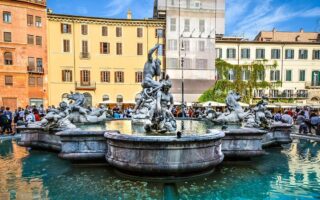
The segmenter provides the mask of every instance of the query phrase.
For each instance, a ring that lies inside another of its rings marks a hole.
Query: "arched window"
[[[117,95],[117,103],[122,103],[123,101],[123,96],[121,95]]]
[[[4,55],[4,64],[7,65],[12,65],[13,63],[12,53],[10,52],[5,52]]]
[[[109,95],[103,95],[102,100],[103,101],[109,101]]]

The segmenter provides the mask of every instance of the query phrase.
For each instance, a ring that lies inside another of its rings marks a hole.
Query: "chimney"
[[[127,19],[132,19],[132,13],[130,9],[129,9],[127,13]]]

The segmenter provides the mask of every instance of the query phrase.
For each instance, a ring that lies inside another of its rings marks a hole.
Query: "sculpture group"
[[[169,91],[172,86],[172,83],[168,75],[163,75],[160,81],[153,80],[154,78],[161,75],[161,62],[158,58],[154,60],[152,56],[155,51],[160,47],[157,45],[148,52],[148,59],[144,66],[142,88],[143,88],[140,94],[140,98],[137,100],[136,105],[133,112],[132,119],[132,123],[143,123],[146,131],[149,132],[159,132],[163,133],[168,132],[174,132],[176,129],[176,122],[173,115],[171,111],[173,107],[174,103],[172,94]]]
[[[77,92],[75,93],[71,92],[71,93],[67,95],[67,99],[71,101],[69,105],[65,102],[60,102],[58,109],[53,108],[49,109],[47,115],[39,122],[32,123],[28,124],[28,127],[40,127],[48,130],[56,128],[67,129],[72,129],[77,127],[73,123],[96,123],[104,121],[108,117],[107,110],[104,106],[94,110],[90,110],[84,107],[86,100],[84,95]]]

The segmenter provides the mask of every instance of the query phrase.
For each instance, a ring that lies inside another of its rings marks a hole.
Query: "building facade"
[[[215,60],[213,55],[215,54],[215,35],[223,35],[225,27],[225,0],[155,0],[154,7],[154,18],[161,18],[166,20],[166,71],[173,80],[173,93],[176,101],[182,101],[182,79],[184,84],[184,101],[189,102],[196,102],[205,89],[214,85],[215,75]]]
[[[47,104],[47,56],[46,33],[46,0],[1,0],[0,3],[0,28],[0,105],[9,107],[12,109],[19,107],[24,107],[27,105],[34,105]]]
[[[141,90],[142,74],[144,65],[147,60],[148,51],[156,44],[163,44],[164,40],[165,25],[165,21],[152,19],[140,20],[131,19],[131,14],[129,11],[127,19],[111,19],[64,15],[48,14],[48,35],[49,95],[49,105],[58,105],[66,96],[71,91],[81,92],[85,94],[88,106],[96,106],[101,103],[116,104],[133,104],[137,95]],[[164,51],[160,51],[156,54],[163,64],[164,55]]]
[[[248,64],[258,60],[266,60],[268,66],[277,63],[277,68],[269,68],[265,71],[264,78],[267,81],[273,83],[281,83],[279,86],[272,89],[255,91],[254,97],[259,99],[262,95],[266,95],[270,97],[271,101],[284,101],[289,100],[296,103],[305,103],[311,101],[316,102],[320,102],[320,42],[313,39],[319,37],[318,34],[308,34],[310,35],[314,35],[307,40],[301,41],[288,39],[289,37],[283,37],[287,39],[278,40],[267,39],[269,40],[258,38],[261,33],[252,41],[244,40],[240,38],[223,38],[217,39],[216,44],[217,58],[220,58],[232,64],[236,64],[240,65],[244,64]],[[299,32],[294,33],[289,33],[289,35],[295,35],[296,39]],[[230,72],[230,79],[232,79],[232,72]],[[242,78],[245,80],[245,73]],[[273,35],[277,35],[277,33],[273,33]]]

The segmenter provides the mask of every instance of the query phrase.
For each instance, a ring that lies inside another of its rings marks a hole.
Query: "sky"
[[[226,24],[225,35],[230,36],[237,36],[252,39],[262,30],[269,31],[275,28],[280,31],[299,31],[302,27],[305,31],[316,32],[320,32],[320,0],[226,0]],[[154,0],[47,0],[48,8],[52,9],[54,13],[61,14],[79,15],[99,17],[116,18],[126,18],[126,13],[128,9],[131,9],[133,14],[133,18],[140,19],[152,17]]]

